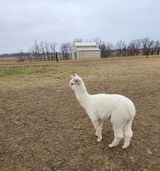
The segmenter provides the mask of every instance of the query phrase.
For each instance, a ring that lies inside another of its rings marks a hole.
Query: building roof
[[[97,45],[96,42],[77,42],[76,41],[75,46],[78,51],[99,51],[100,50]]]
[[[94,42],[77,42],[76,41],[75,46],[96,46],[97,48],[97,44]]]
[[[99,51],[101,50],[97,47],[92,47],[94,48],[77,48],[78,51]]]

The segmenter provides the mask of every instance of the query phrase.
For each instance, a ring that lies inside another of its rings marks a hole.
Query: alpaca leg
[[[114,137],[114,139],[112,143],[110,144],[109,145],[110,148],[114,147],[118,145],[122,138],[118,137]]]
[[[95,136],[99,137],[98,136],[98,133],[96,129]]]
[[[96,129],[95,136],[97,136],[98,138],[99,134],[96,128],[94,129]],[[102,128],[101,127],[101,129],[102,129]]]
[[[124,145],[121,147],[124,149],[128,147],[130,143],[131,138],[133,135],[132,128],[131,130],[132,122],[131,120],[126,126],[124,129]]]
[[[124,137],[123,133],[123,129],[124,128],[120,127],[113,126],[114,134],[114,139],[112,143],[110,144],[109,145],[110,148],[117,146],[119,143]]]
[[[97,140],[99,143],[102,139],[102,131],[103,121],[101,120],[95,120],[97,121],[93,121],[93,124],[96,130],[96,131],[95,135],[98,136]]]
[[[109,145],[109,147],[113,147],[118,145],[120,141],[124,138],[123,130],[124,126],[124,121],[120,119],[118,120],[117,116],[115,115],[117,114],[113,115],[111,118],[111,121],[114,133],[114,138],[113,142]]]
[[[122,149],[126,149],[128,147],[130,143],[131,137],[127,136],[126,138],[125,136],[124,142],[124,146],[123,144]]]

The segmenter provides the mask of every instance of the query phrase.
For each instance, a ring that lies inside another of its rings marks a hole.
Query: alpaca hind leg
[[[114,137],[114,139],[112,143],[110,144],[109,145],[110,148],[114,147],[118,145],[122,138],[118,137]]]
[[[96,129],[95,136],[99,137],[98,136],[98,133]]]
[[[119,112],[115,113],[114,113],[111,118],[111,121],[114,133],[114,138],[113,142],[109,145],[110,148],[118,145],[120,141],[124,138],[123,128],[124,128],[125,123],[120,117],[119,119],[119,115],[117,113]]]
[[[132,122],[131,120],[126,126],[124,129],[124,145],[121,147],[124,149],[128,147],[130,143],[131,138],[133,135],[132,128],[131,130]]]
[[[114,134],[114,139],[112,143],[110,144],[109,145],[110,148],[117,146],[119,143],[124,137],[123,133],[123,129],[124,128],[120,127],[113,126]]]

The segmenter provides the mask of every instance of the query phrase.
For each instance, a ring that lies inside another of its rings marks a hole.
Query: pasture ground
[[[115,170],[156,171],[160,170],[160,58],[152,57],[148,58],[139,57],[135,58],[113,58],[102,60],[70,61],[60,61],[59,63],[51,62],[44,62],[32,63],[26,62],[22,63],[5,61],[0,61],[0,170],[5,171],[32,171],[77,170],[88,171],[92,170],[96,171]],[[90,121],[85,112],[78,103],[72,91],[69,89],[68,84],[72,73],[76,73],[83,77],[89,93],[115,93],[124,95],[132,99],[136,106],[137,114],[133,124],[133,129],[134,135],[128,149],[124,150],[121,149],[122,143],[111,150],[108,146],[113,139],[113,133],[110,122],[106,121],[103,128],[103,141],[100,143],[96,142],[95,131]]]

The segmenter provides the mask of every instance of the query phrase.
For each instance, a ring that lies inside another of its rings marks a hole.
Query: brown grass
[[[108,170],[160,170],[160,113],[160,58],[151,58],[147,59],[142,57],[140,58],[118,58],[102,60],[72,61],[63,61],[59,63],[51,62],[28,63],[8,62],[0,62],[0,143],[0,168],[4,171],[12,170],[17,171],[28,171],[79,170],[95,170],[99,171]],[[78,104],[73,93],[68,86],[68,82],[72,73],[76,73],[83,77],[89,92],[92,93],[97,93],[101,92],[122,94],[132,99],[136,105],[137,113],[133,126],[134,135],[130,147],[126,150],[121,149],[122,142],[118,147],[112,149],[108,148],[108,144],[113,140],[113,132],[110,124],[107,120],[103,130],[103,141],[100,143],[96,142],[96,138],[94,135],[94,129],[84,110]]]

